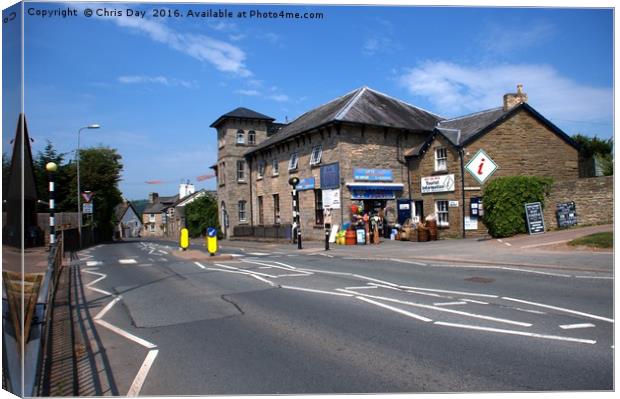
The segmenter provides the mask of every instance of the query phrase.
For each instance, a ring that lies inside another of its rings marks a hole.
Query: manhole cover
[[[464,280],[467,281],[479,283],[490,283],[495,281],[495,279],[483,277],[471,277]]]

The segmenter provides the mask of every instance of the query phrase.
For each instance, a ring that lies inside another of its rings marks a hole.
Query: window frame
[[[434,162],[435,169],[433,169],[437,172],[443,171],[447,171],[448,169],[447,161],[448,157],[448,152],[447,147],[437,147],[434,152],[435,156],[435,164]],[[440,151],[443,152],[444,157],[440,157]]]
[[[324,215],[322,197],[322,190],[320,189],[314,189],[314,199],[315,221],[315,225],[321,225],[321,227],[324,223]]]
[[[236,133],[236,138],[235,143],[238,145],[245,145],[245,131],[241,129],[238,129]]]
[[[241,200],[237,202],[238,208],[238,215],[239,223],[247,223],[247,214],[246,207],[247,201],[243,200]]]
[[[237,173],[236,171],[237,182],[245,182],[245,166],[246,162],[243,160],[237,160]]]
[[[156,214],[152,213],[149,213],[149,223],[155,223],[156,221]]]
[[[296,171],[298,168],[299,159],[299,155],[297,151],[295,151],[291,153],[289,160],[288,166],[288,170],[289,172]]]
[[[435,212],[437,219],[437,227],[450,227],[449,220],[449,200],[435,200]],[[440,203],[445,203],[445,209],[440,209]],[[444,214],[446,216],[440,216]]]
[[[266,163],[264,160],[260,160],[258,163],[257,170],[257,179],[262,179],[264,176],[265,169],[266,167]]]
[[[262,196],[257,196],[258,217],[258,225],[260,226],[264,226],[264,197]]]
[[[272,160],[272,176],[278,176],[279,174],[279,161],[275,158],[273,159]]]
[[[280,208],[280,199],[279,194],[273,194],[272,197],[274,205],[273,206],[273,215],[274,225],[280,225],[281,223]]]
[[[320,164],[321,162],[323,149],[321,144],[318,145],[314,146],[312,149],[310,160],[310,164],[311,166]]]
[[[250,145],[255,145],[256,143],[256,131],[254,130],[249,130],[248,133],[247,140],[247,144]]]

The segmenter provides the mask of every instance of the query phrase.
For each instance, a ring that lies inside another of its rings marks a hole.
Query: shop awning
[[[371,190],[394,191],[402,191],[404,188],[404,184],[400,183],[385,183],[379,182],[375,183],[365,182],[349,182],[345,184],[352,190]]]

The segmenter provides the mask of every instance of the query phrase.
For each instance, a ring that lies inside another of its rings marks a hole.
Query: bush
[[[541,202],[543,209],[545,197],[549,195],[549,191],[553,182],[551,178],[531,176],[513,176],[497,178],[485,187],[483,196],[484,212],[483,220],[492,237],[506,237],[521,233],[526,233],[527,229],[524,203]]]
[[[192,237],[199,237],[206,234],[207,227],[213,227],[217,229],[218,233],[218,238],[222,237],[221,229],[219,225],[217,202],[209,193],[198,198],[187,205],[185,209],[186,225],[189,231],[189,235]]]

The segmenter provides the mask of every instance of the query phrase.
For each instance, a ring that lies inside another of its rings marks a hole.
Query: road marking
[[[260,266],[257,268],[262,269],[270,269],[273,267],[271,266]]]
[[[377,279],[364,276],[363,275],[353,274],[353,276],[359,278],[380,283],[394,287],[400,287],[396,284]]]
[[[606,279],[613,280],[614,278],[615,277],[599,276],[574,276],[575,278],[590,279]]]
[[[507,242],[503,244],[505,244],[505,245],[510,247],[511,245],[512,247],[512,244]]]
[[[531,270],[514,268],[508,267],[501,267],[501,269],[506,270],[517,271],[527,273],[531,273],[545,275],[563,277],[571,277],[571,275],[570,275],[555,273],[544,272]]]
[[[612,323],[614,323],[614,320],[600,316],[595,315],[586,313],[564,308],[533,302],[526,301],[518,299],[506,297],[501,298],[510,301],[518,302],[546,308],[557,310],[569,313],[583,316]]]
[[[88,286],[86,287],[93,291],[98,292],[107,296],[112,296],[113,294],[107,291],[93,287],[90,287]]]
[[[100,319],[122,298],[120,295],[118,296],[107,304],[94,318],[94,320]]]
[[[401,309],[384,304],[365,298],[360,296],[356,296],[356,298],[365,302],[370,303],[375,305],[395,312],[412,318],[426,322],[432,322],[432,319],[427,318]]]
[[[514,307],[512,309],[524,312],[536,314],[540,314],[543,315],[547,313],[545,312],[539,311],[527,309],[520,308]]]
[[[255,252],[252,252],[248,253],[248,255],[257,256],[266,256],[270,255],[269,253]]]
[[[490,304],[487,302],[479,301],[475,300],[467,299],[460,298],[461,302],[462,301],[473,303],[486,305]]]
[[[421,304],[405,301],[403,301],[387,297],[375,296],[367,294],[358,293],[352,292],[358,295],[366,297],[384,300],[386,301],[399,303],[411,306],[434,310],[444,312],[456,314],[468,317],[477,318],[492,321],[509,324],[517,325],[525,327],[530,327],[533,325],[531,323],[527,323],[505,319],[488,316],[460,311],[455,310],[451,309],[428,305]],[[346,290],[338,289],[336,290],[346,292]]]
[[[375,289],[378,287],[376,286],[361,286],[357,287],[346,287],[344,288],[348,290],[371,289]]]
[[[202,269],[206,269],[206,267],[200,263],[196,261],[197,262],[194,262],[196,265]]]
[[[86,263],[86,267],[87,265],[88,267],[101,265],[104,263],[100,261],[87,261]]]
[[[138,266],[142,267],[146,267],[153,266],[153,264],[151,263],[147,263],[143,264],[139,264]]]
[[[452,298],[447,296],[437,294],[420,292],[412,290],[405,290],[405,292],[412,293],[425,296],[437,297],[444,298]]]
[[[119,261],[118,262],[122,264],[137,264],[137,261],[134,259],[119,259]]]
[[[128,397],[134,397],[138,395],[154,361],[158,354],[158,349],[153,349],[155,350],[150,350],[145,359],[137,374],[134,379],[127,394]]]
[[[458,291],[454,291],[435,289],[422,288],[418,287],[401,286],[399,285],[398,287],[409,290],[409,289],[413,290],[426,291],[434,292],[449,293],[453,294],[470,296],[479,297],[498,298],[498,295],[482,294],[474,293]]]
[[[168,252],[161,250],[159,250],[157,251],[165,255],[168,255]]]
[[[157,346],[149,342],[115,326],[101,319],[97,319],[95,322],[108,329],[116,333],[149,349],[156,348]]]
[[[353,296],[352,294],[342,293],[331,292],[327,291],[311,289],[307,288],[290,286],[281,285],[280,288],[295,290],[325,294],[339,296],[345,296],[349,297]]]
[[[401,263],[412,264],[422,266],[428,266],[428,264],[426,263],[419,262],[406,260],[393,258],[389,258],[390,261]]]
[[[564,243],[569,241],[571,240],[560,240],[558,241],[549,242],[545,243],[533,244],[522,246],[520,247],[521,249],[532,248],[538,247],[551,245]]]
[[[519,335],[538,338],[557,340],[574,342],[591,344],[595,344],[597,341],[569,337],[565,337],[525,332],[513,330],[509,330],[476,326],[444,322],[437,321],[433,323],[436,325],[440,325],[452,327],[468,329],[501,333],[515,335]]]
[[[242,257],[246,255],[242,254],[229,254],[230,256],[235,257]]]
[[[559,325],[560,328],[565,329],[575,329],[588,328],[595,327],[595,325],[591,323],[582,323],[580,324],[573,324],[563,325]]]
[[[468,303],[460,301],[459,301],[456,301],[452,302],[443,302],[433,303],[434,306],[445,306],[460,305],[464,305]]]

